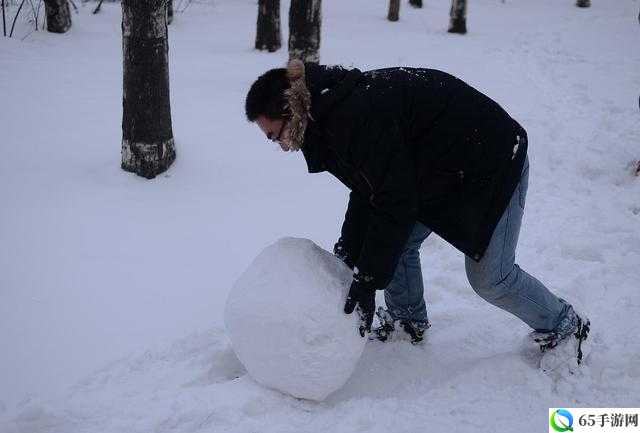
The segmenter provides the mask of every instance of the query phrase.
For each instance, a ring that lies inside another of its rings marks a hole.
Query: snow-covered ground
[[[224,304],[231,285],[261,249],[283,235],[309,238],[329,250],[338,234],[346,202],[346,190],[328,175],[307,175],[301,154],[282,154],[244,119],[244,97],[250,83],[264,70],[285,64],[286,49],[271,55],[252,51],[256,13],[255,0],[219,0],[192,4],[170,27],[172,109],[178,159],[168,173],[151,182],[120,171],[121,74],[120,5],[104,3],[101,14],[91,15],[92,5],[81,7],[68,34],[29,33],[26,23],[18,23],[15,39],[0,39],[0,242],[0,432],[336,432],[493,431],[500,425],[515,431],[546,431],[549,406],[640,407],[640,179],[631,176],[630,162],[640,157],[638,94],[640,89],[639,0],[594,0],[591,9],[577,9],[571,0],[475,0],[469,4],[468,36],[446,34],[449,0],[426,1],[422,11],[402,5],[400,23],[386,22],[386,0],[324,0],[321,60],[367,69],[393,65],[429,66],[456,74],[501,103],[529,131],[531,171],[527,208],[520,242],[519,263],[558,293],[589,311],[598,345],[580,376],[557,379],[535,369],[537,353],[523,344],[527,326],[480,300],[466,283],[462,255],[433,235],[424,245],[422,259],[432,327],[425,345],[368,343],[357,371],[342,389],[320,404],[297,400],[256,385],[245,373],[230,348],[222,322]],[[289,2],[283,2],[283,30]]]

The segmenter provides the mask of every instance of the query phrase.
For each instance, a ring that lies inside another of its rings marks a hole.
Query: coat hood
[[[305,144],[305,136],[309,120],[319,122],[330,112],[332,107],[347,97],[362,75],[361,71],[357,69],[348,70],[340,66],[327,66],[310,63],[304,63],[299,60],[291,60],[287,66],[287,76],[290,81],[290,88],[285,91],[286,108],[290,116],[290,150],[295,151],[302,149]]]

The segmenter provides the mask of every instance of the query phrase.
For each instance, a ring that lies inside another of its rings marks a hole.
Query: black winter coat
[[[306,64],[306,82],[312,97],[311,115],[313,119],[307,126],[302,149],[310,173],[329,171],[351,190],[341,236],[344,246],[360,272],[373,276],[378,289],[385,288],[392,276],[415,222],[419,221],[475,261],[482,259],[493,232],[519,181],[527,152],[526,131],[495,102],[459,79],[438,70],[401,67],[367,71]]]

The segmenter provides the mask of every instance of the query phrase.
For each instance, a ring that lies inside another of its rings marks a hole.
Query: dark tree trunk
[[[122,0],[123,64],[123,75],[122,168],[150,179],[166,170],[175,159],[175,152],[171,121],[169,83],[167,21],[166,0]]]
[[[174,15],[173,0],[167,0],[167,23],[170,24],[172,23]]]
[[[390,0],[389,5],[388,16],[388,20],[394,22],[399,20],[400,2],[400,0]]]
[[[299,59],[305,62],[319,63],[319,56],[321,24],[321,0],[291,0],[289,15],[289,41],[288,46],[290,59]]]
[[[589,0],[577,0],[576,3],[576,5],[577,7],[586,8],[591,6],[591,1]]]
[[[422,8],[423,6],[423,1],[421,0],[409,0],[409,4],[414,7],[417,8]]]
[[[466,22],[466,18],[467,0],[452,0],[452,3],[450,13],[450,22],[448,32],[452,33],[467,34]]]
[[[3,28],[3,36],[6,36],[6,26],[5,7],[5,0],[0,0],[2,2],[1,5],[2,14]]]
[[[67,0],[44,0],[46,13],[47,27],[47,31],[55,33],[65,33],[71,26],[71,15],[69,5]]]
[[[274,52],[281,48],[280,10],[280,0],[259,0],[255,48],[259,50],[266,50],[270,52]]]

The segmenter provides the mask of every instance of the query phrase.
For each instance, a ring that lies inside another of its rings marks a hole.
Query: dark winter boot
[[[385,342],[391,337],[395,330],[395,321],[388,311],[382,308],[383,307],[378,307],[376,314],[379,322],[379,326],[373,328],[371,334],[370,339],[376,339]]]
[[[411,343],[415,345],[420,344],[423,340],[425,330],[429,328],[430,324],[427,322],[426,324],[409,321],[405,321],[403,320],[399,322],[405,333],[409,335],[411,339]]]
[[[424,331],[431,326],[429,322],[415,322],[407,320],[395,320],[388,311],[381,307],[379,307],[376,313],[379,322],[379,326],[373,328],[370,339],[375,339],[384,342],[394,340],[402,340],[408,337],[413,345],[419,344],[424,340]],[[405,332],[401,333],[397,329],[398,327]]]
[[[585,315],[580,316],[571,308],[567,316],[553,332],[546,333],[534,332],[530,335],[539,346],[543,354],[540,364],[540,368],[546,372],[550,372],[555,371],[566,365],[571,374],[575,373],[576,368],[583,364],[584,360],[588,354],[591,342],[589,338],[589,334],[591,330],[591,325],[589,320]]]

